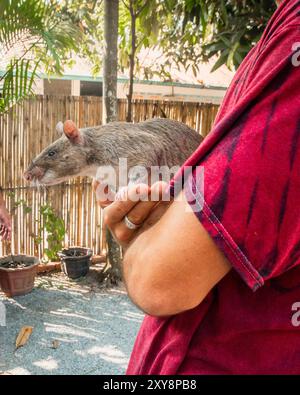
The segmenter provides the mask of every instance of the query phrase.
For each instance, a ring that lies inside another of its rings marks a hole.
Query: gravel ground
[[[77,281],[69,280],[61,273],[37,277],[35,287],[32,293],[12,299],[5,298],[0,292],[0,298],[6,306],[6,327],[0,327],[0,371],[9,374],[35,375],[94,374],[124,374],[137,332],[144,315],[131,303],[122,287],[110,290],[100,289],[97,280],[97,270],[93,268],[87,278]],[[30,326],[34,327],[31,337],[25,346],[15,350],[15,343],[16,337],[23,326]]]

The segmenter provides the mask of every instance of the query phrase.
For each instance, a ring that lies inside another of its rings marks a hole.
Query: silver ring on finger
[[[127,228],[131,230],[135,230],[139,228],[141,225],[134,224],[133,222],[129,220],[128,216],[125,216],[124,218],[124,222]]]

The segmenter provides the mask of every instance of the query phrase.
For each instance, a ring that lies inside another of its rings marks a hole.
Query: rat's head
[[[73,121],[68,120],[65,123],[59,122],[56,127],[57,130],[62,136],[46,148],[33,160],[24,173],[24,179],[34,185],[53,185],[67,180],[73,177],[83,173],[88,166],[87,159],[89,150],[86,143],[84,134],[77,128]]]

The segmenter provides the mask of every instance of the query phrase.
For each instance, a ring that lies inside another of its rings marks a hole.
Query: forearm
[[[130,199],[130,192],[136,192],[136,187],[131,189],[128,194],[129,199],[122,201],[116,201],[104,209],[104,223],[112,232],[117,241],[126,249],[123,261],[123,275],[128,293],[133,302],[148,314],[156,316],[164,316],[173,315],[196,307],[206,296],[216,283],[222,279],[230,269],[230,265],[191,210],[187,202],[183,190],[173,203],[167,202],[166,206],[162,201],[157,206],[156,202],[143,201],[135,202]],[[124,222],[124,216],[128,216],[133,224],[143,224],[138,230],[131,231]],[[165,190],[164,185],[157,183],[158,191]],[[146,192],[149,193],[148,186]]]
[[[160,316],[173,315],[194,308],[202,302],[212,288],[230,269],[230,265],[198,220],[193,212],[187,212],[187,202],[183,199],[172,204],[158,222],[137,237],[129,247],[124,256],[124,278],[129,295],[136,304],[150,315]]]
[[[178,215],[174,215],[177,209],[184,212],[184,202],[174,202],[159,221],[136,238],[126,251],[123,263],[124,280],[130,297],[141,309],[151,315],[160,316],[173,315],[194,307],[206,296],[206,286],[201,287],[204,280],[203,274],[195,265],[191,264],[196,254],[196,260],[200,267],[201,254],[197,259],[197,251],[187,229],[184,238],[179,230]]]
[[[174,269],[171,268],[172,256],[168,259],[161,260],[159,252],[166,241],[162,234],[159,238],[158,236],[159,224],[140,234],[126,250],[123,261],[123,277],[128,293],[130,297],[136,305],[148,314],[158,316],[164,316],[178,313],[182,311],[180,299],[173,300],[176,293],[176,277]]]

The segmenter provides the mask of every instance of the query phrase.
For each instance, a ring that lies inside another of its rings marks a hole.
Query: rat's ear
[[[82,143],[82,136],[79,130],[76,126],[74,122],[70,120],[66,120],[63,126],[63,131],[66,136],[71,142],[76,143]]]
[[[61,121],[57,123],[56,128],[56,130],[61,136],[64,132],[64,126],[63,121],[62,123]]]

